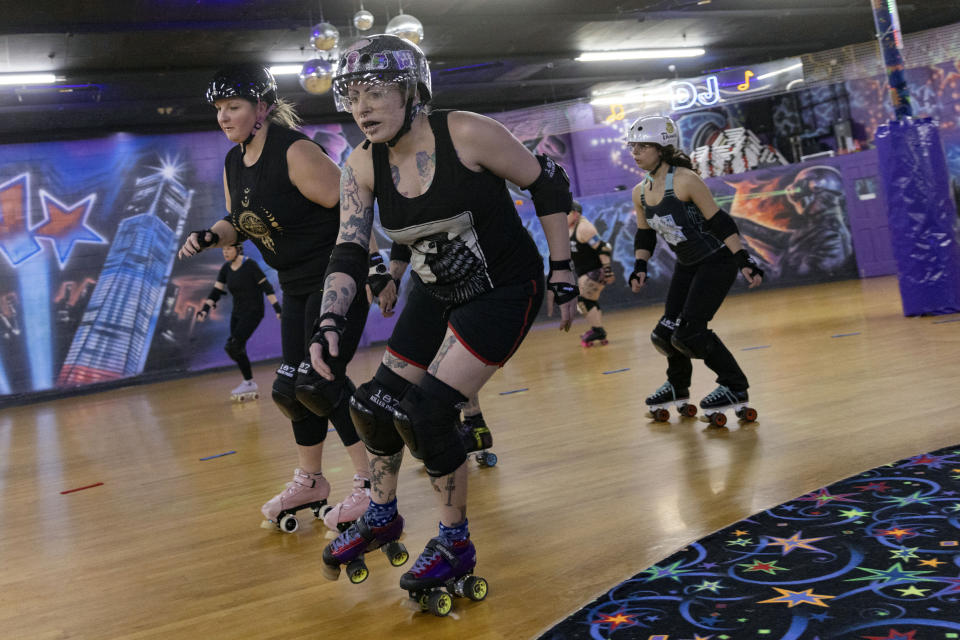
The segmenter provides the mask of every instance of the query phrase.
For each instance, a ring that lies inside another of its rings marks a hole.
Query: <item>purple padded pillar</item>
[[[960,312],[960,255],[955,228],[956,210],[951,200],[949,176],[937,125],[929,118],[892,121],[878,128],[876,138],[881,176],[887,199],[890,234],[897,266],[903,312],[905,316],[946,314]]]

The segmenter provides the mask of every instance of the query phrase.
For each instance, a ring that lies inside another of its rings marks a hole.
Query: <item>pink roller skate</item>
[[[603,327],[591,327],[590,330],[580,336],[582,346],[587,349],[597,343],[601,345],[607,345],[608,341],[606,332]]]
[[[342,565],[346,565],[348,578],[352,584],[360,584],[370,575],[364,557],[367,552],[380,548],[388,558],[392,566],[399,567],[407,562],[409,555],[404,545],[398,541],[403,531],[404,520],[398,513],[391,521],[380,527],[372,527],[367,524],[365,517],[361,515],[344,531],[324,548],[322,572],[325,578],[336,581],[339,577]]]
[[[322,518],[329,508],[327,501],[330,491],[329,482],[320,474],[312,474],[296,469],[292,480],[283,491],[272,498],[264,504],[261,510],[266,519],[265,528],[276,528],[288,533],[292,533],[298,529],[299,523],[295,515],[297,511],[307,508],[311,509],[316,518]]]
[[[332,530],[340,532],[344,531],[359,517],[365,512],[370,503],[370,493],[371,483],[370,478],[358,474],[353,477],[353,490],[343,501],[328,509],[323,517],[324,524]]]
[[[437,616],[446,616],[452,609],[453,597],[466,597],[475,601],[484,600],[488,591],[488,584],[484,578],[472,575],[476,562],[476,551],[473,543],[468,539],[453,543],[439,536],[430,540],[410,571],[404,573],[400,580],[400,587],[408,592],[410,597],[419,607],[421,611],[429,611]]]

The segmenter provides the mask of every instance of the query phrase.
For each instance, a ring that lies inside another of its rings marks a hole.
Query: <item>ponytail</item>
[[[681,167],[693,170],[693,165],[691,160],[683,151],[676,148],[672,145],[661,147],[661,160],[665,163],[677,167]]]
[[[291,129],[298,129],[302,123],[302,119],[297,113],[293,104],[283,99],[278,98],[275,102],[269,116],[269,121]]]

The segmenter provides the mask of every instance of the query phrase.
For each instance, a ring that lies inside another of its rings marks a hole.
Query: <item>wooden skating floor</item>
[[[713,325],[751,378],[751,402],[760,411],[758,423],[721,429],[673,415],[668,425],[646,419],[643,398],[663,382],[665,363],[647,339],[662,310],[659,304],[606,314],[610,345],[582,350],[574,333],[562,334],[551,325],[538,325],[506,368],[496,374],[480,396],[500,464],[484,470],[471,461],[469,520],[479,559],[477,573],[490,581],[489,598],[479,604],[457,599],[452,616],[442,619],[410,610],[398,585],[400,574],[379,552],[369,556],[370,578],[361,585],[323,580],[320,570],[322,546],[328,541],[323,523],[307,520],[294,535],[260,529],[260,506],[289,480],[296,462],[290,428],[268,397],[273,368],[268,363],[254,368],[263,395],[258,402],[232,406],[228,392],[240,379],[231,371],[6,409],[0,412],[0,638],[37,639],[349,638],[354,639],[532,638],[617,583],[720,527],[853,474],[921,452],[960,443],[960,323],[957,316],[903,318],[894,277],[745,293],[728,298]],[[400,475],[400,506],[408,524],[404,541],[414,557],[437,530],[433,491],[419,465],[408,456]],[[324,461],[336,501],[348,491],[352,472],[338,438],[331,432]],[[349,368],[354,381],[366,381],[376,368],[383,347],[362,351]],[[697,400],[715,387],[713,375],[698,361],[691,394]],[[100,482],[104,484],[65,495],[59,492]],[[199,459],[229,451],[237,453],[204,461]]]

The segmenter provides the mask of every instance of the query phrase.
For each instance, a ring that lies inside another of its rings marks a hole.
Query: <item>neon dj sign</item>
[[[690,109],[699,106],[711,106],[717,104],[720,100],[719,82],[717,76],[708,76],[704,82],[704,86],[698,87],[689,81],[679,81],[670,83],[671,107],[674,112]]]

